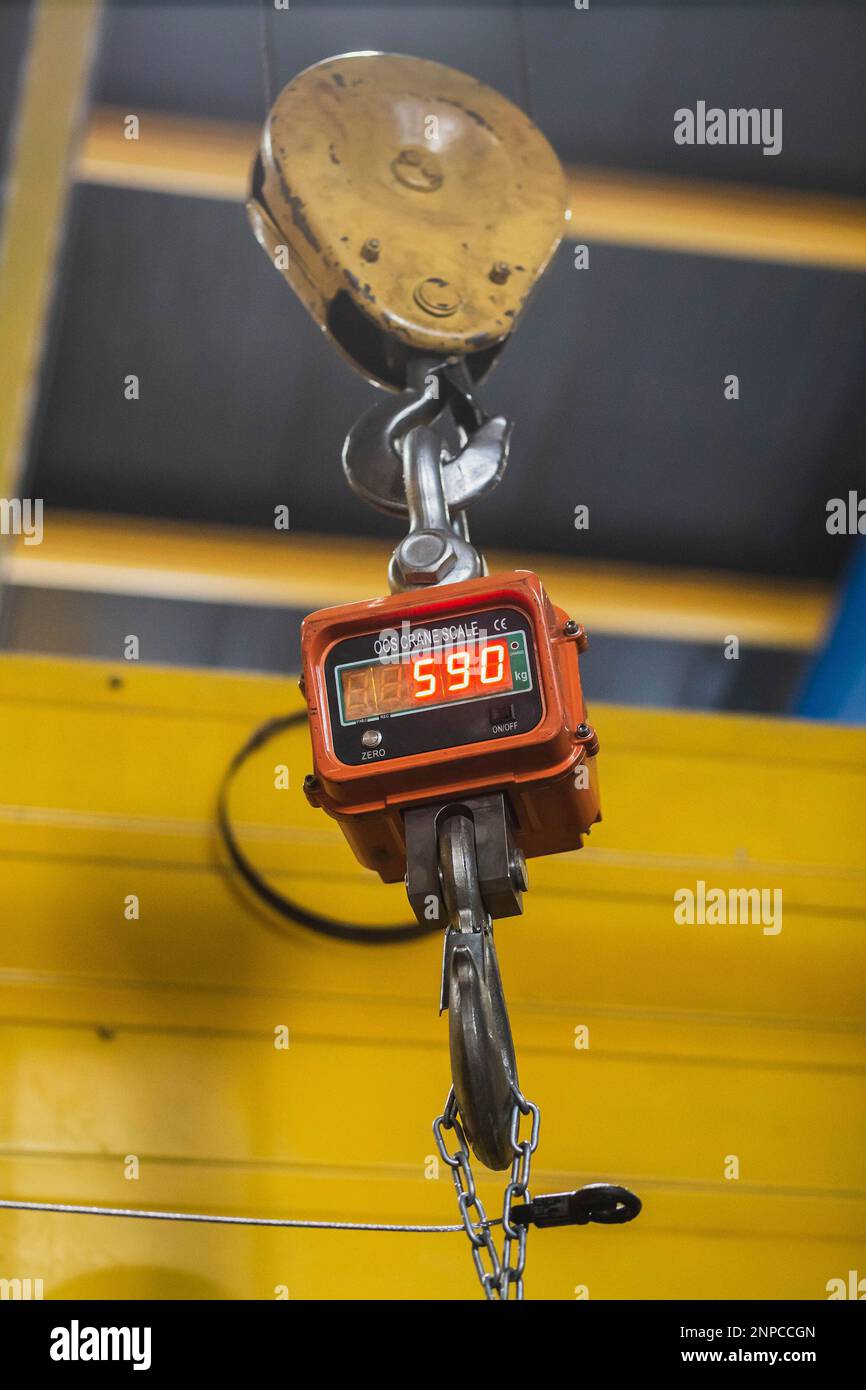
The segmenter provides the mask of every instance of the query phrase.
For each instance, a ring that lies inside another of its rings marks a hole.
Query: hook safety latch
[[[605,1224],[622,1224],[634,1219],[641,1211],[642,1203],[636,1195],[623,1187],[602,1183],[590,1184],[571,1192],[541,1195],[524,1204],[511,1207],[510,1220],[516,1226],[534,1225],[540,1228],[594,1223]]]

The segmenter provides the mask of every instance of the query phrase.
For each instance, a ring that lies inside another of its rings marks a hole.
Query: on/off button
[[[490,721],[492,725],[505,724],[513,722],[516,718],[513,704],[510,703],[491,706],[489,712]]]

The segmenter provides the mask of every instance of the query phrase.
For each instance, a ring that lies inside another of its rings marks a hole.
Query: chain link
[[[450,1090],[443,1112],[433,1123],[433,1131],[439,1154],[450,1170],[457,1194],[458,1206],[471,1247],[473,1262],[486,1299],[506,1301],[511,1297],[523,1301],[528,1225],[515,1226],[510,1217],[514,1199],[531,1201],[529,1189],[532,1157],[538,1147],[541,1111],[513,1083],[514,1101],[511,1123],[511,1143],[513,1155],[510,1178],[504,1193],[502,1219],[504,1237],[502,1257],[497,1252],[484,1206],[477,1192],[467,1140],[461,1124],[454,1089]],[[449,1153],[444,1131],[454,1130],[458,1145],[456,1153]],[[521,1119],[531,1117],[528,1137],[520,1137]]]

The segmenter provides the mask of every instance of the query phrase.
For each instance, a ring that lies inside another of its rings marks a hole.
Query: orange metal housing
[[[584,629],[551,603],[538,577],[527,570],[509,573],[320,610],[305,619],[302,629],[302,659],[315,773],[304,783],[308,800],[337,819],[358,860],[388,883],[402,880],[406,869],[403,812],[417,805],[503,790],[514,815],[515,841],[527,857],[575,849],[600,815],[595,759],[598,737],[587,724],[577,656],[587,643]],[[541,721],[530,731],[433,751],[351,766],[335,756],[326,686],[325,661],[334,644],[351,636],[397,628],[401,621],[446,620],[505,606],[520,610],[531,621],[542,701]]]

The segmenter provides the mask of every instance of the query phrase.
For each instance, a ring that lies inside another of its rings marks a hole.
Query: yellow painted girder
[[[19,585],[313,610],[319,606],[362,600],[380,592],[391,546],[383,542],[236,527],[211,527],[137,518],[50,512],[41,546],[29,546],[19,537],[3,568],[4,581]],[[487,556],[491,573],[519,567],[539,569],[556,601],[576,615],[589,630],[723,644],[731,633],[747,644],[811,651],[822,639],[831,613],[832,591],[828,584],[703,571],[575,560],[491,551]]]
[[[856,271],[866,270],[866,203],[860,198],[707,180],[665,177],[589,167],[570,170],[571,239],[591,244],[595,241],[666,251]]]
[[[253,124],[166,114],[157,112],[128,112],[122,108],[98,107],[91,112],[85,139],[77,163],[77,178],[85,182],[242,202],[246,198],[250,168],[261,137],[261,127]],[[139,115],[138,139],[127,138],[125,120],[128,114]]]
[[[374,949],[324,942],[290,926],[278,937],[239,895],[217,852],[211,819],[217,776],[255,723],[299,703],[294,683],[285,679],[19,657],[0,659],[0,704],[6,732],[0,813],[5,915],[0,945],[0,1193],[27,1198],[326,1218],[451,1221],[454,1199],[447,1173],[429,1177],[430,1122],[447,1088],[447,1021],[437,1016],[438,942]],[[826,1281],[858,1266],[866,1224],[864,1041],[866,732],[781,721],[593,707],[600,734],[604,818],[582,852],[531,863],[526,915],[496,927],[525,1088],[544,1108],[537,1191],[608,1177],[633,1184],[647,1205],[629,1228],[534,1232],[530,1238],[529,1296],[570,1299],[581,1284],[595,1297],[824,1297]],[[45,1280],[47,1296],[271,1297],[281,1283],[296,1297],[475,1297],[474,1277],[461,1239],[181,1228],[73,1217],[0,1213],[2,1268]],[[331,822],[308,807],[299,787],[310,762],[304,730],[297,730],[250,760],[237,784],[234,811],[244,845],[284,888],[323,911],[379,921],[404,919],[403,895],[358,868]],[[677,926],[672,893],[700,878],[713,885],[782,888],[783,931],[770,938],[757,926]],[[273,1049],[274,1027],[290,1027],[288,1052]],[[274,789],[276,764],[289,765],[290,790]],[[723,1178],[728,1154],[741,1161],[739,1181]],[[139,896],[140,920],[126,921],[123,901]],[[123,1178],[128,1154],[141,1160],[138,1181]],[[575,1027],[589,1027],[589,1050],[574,1049]],[[496,1180],[483,1193],[495,1205]]]

